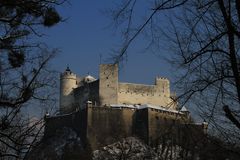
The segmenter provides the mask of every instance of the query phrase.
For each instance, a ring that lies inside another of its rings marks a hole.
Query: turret
[[[168,79],[167,78],[157,77],[156,76],[155,83],[155,84],[160,92],[167,97],[170,97],[170,86],[169,82],[170,83]]]
[[[76,74],[72,73],[68,66],[67,68],[62,74],[61,72],[60,79],[60,114],[64,114],[73,111],[73,109],[75,101],[73,91],[76,87],[77,89],[77,78]]]

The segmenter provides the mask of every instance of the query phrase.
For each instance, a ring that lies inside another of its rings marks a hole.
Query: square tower
[[[99,92],[100,104],[102,105],[117,104],[118,102],[118,65],[116,64],[100,64],[99,79]]]

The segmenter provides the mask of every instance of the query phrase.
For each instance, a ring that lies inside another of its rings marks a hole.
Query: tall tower
[[[73,92],[74,88],[77,88],[77,78],[76,74],[72,73],[68,66],[67,68],[62,74],[61,72],[60,79],[60,113],[62,114],[71,112],[73,110],[73,106],[75,101]]]
[[[163,95],[167,97],[170,97],[170,83],[168,79],[166,78],[156,77],[155,82],[155,84],[159,92]]]
[[[99,78],[100,83],[99,88],[99,94],[101,106],[102,105],[117,104],[118,102],[118,65],[116,64],[102,64],[100,65]]]

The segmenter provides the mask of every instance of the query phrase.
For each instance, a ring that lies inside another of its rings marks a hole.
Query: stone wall
[[[56,131],[65,127],[73,129],[81,138],[81,142],[85,145],[87,144],[86,134],[87,126],[86,116],[87,111],[86,109],[75,112],[74,112],[70,114],[60,115],[59,116],[45,117],[45,123],[44,136],[45,140],[46,138],[50,138],[53,136],[57,136],[56,133],[57,135]]]
[[[171,103],[171,101],[169,93],[167,93],[163,92],[159,86],[155,85],[145,85],[141,84],[123,83],[119,83],[118,94],[118,103],[121,104],[149,104],[162,106],[166,107],[170,105]]]
[[[76,107],[79,108],[84,108],[88,100],[89,101],[90,101],[94,104],[92,105],[98,106],[100,102],[99,101],[99,80],[97,80],[95,81],[90,83],[86,83],[82,86],[79,87],[74,90],[75,104]]]
[[[162,111],[154,109],[147,108],[143,109],[119,108],[101,107],[88,107],[87,126],[87,138],[92,149],[98,149],[98,148],[115,142],[127,137],[132,136],[136,136],[143,140],[146,144],[155,145],[154,141],[158,140],[158,139],[161,134],[170,134],[166,132],[169,126],[174,128],[173,124],[180,124],[186,121],[186,116],[183,114],[179,114],[171,112]],[[175,132],[177,135],[177,129],[171,132]]]
[[[121,139],[121,138],[125,138],[133,135],[133,123],[132,119],[133,115],[135,112],[135,110],[127,109],[116,109],[105,107],[88,107],[87,129],[87,139],[88,139],[92,149],[96,149],[103,146],[113,143]]]
[[[151,146],[157,145],[158,141],[163,137],[167,139],[168,138],[178,138],[175,136],[178,136],[181,131],[180,132],[179,126],[184,123],[189,122],[189,120],[185,114],[170,112],[159,110],[148,108],[148,125],[149,139],[148,144],[153,145]]]
[[[59,116],[45,118],[46,124],[45,129],[45,133],[44,137],[47,138],[56,135],[56,130],[65,127],[69,127],[78,133],[84,146],[88,145],[92,150],[100,149],[99,148],[115,142],[127,137],[134,136],[138,137],[142,140],[147,144],[153,146],[157,144],[159,139],[163,137],[174,138],[185,137],[194,131],[198,134],[199,130],[203,131],[203,127],[195,125],[189,125],[193,130],[184,127],[184,124],[188,122],[184,114],[178,114],[173,112],[169,112],[155,109],[148,108],[140,109],[124,108],[98,107],[89,106],[84,109],[78,111],[71,114],[67,114]]]

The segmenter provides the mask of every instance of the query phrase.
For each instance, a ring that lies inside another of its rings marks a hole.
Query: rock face
[[[77,136],[76,132],[69,128],[63,128],[56,131],[56,135],[48,138],[49,139],[43,139],[39,145],[31,152],[28,158],[30,160],[54,160],[73,159],[78,159],[84,156],[83,151],[85,152],[85,150],[83,150],[83,148],[80,137]]]
[[[106,146],[94,151],[87,147],[82,145],[82,143],[80,139],[74,131],[69,128],[62,128],[61,130],[57,130],[56,135],[43,140],[29,155],[28,160],[170,160],[168,159],[175,160],[203,160],[207,159],[218,160],[220,159],[239,160],[239,155],[235,153],[240,149],[230,151],[223,148],[219,148],[222,144],[217,144],[207,141],[206,143],[201,141],[202,145],[195,145],[193,146],[189,144],[184,148],[173,143],[173,141],[164,139],[159,145],[155,148],[150,147],[143,142],[139,139],[134,137],[130,137],[122,139],[122,140]]]
[[[147,160],[152,160],[157,159],[157,156],[153,149],[148,146],[141,141],[137,138],[131,137],[123,139],[123,140],[104,147],[99,150],[94,151],[92,159],[95,160],[120,160],[118,159],[127,160],[138,160],[142,159]]]

